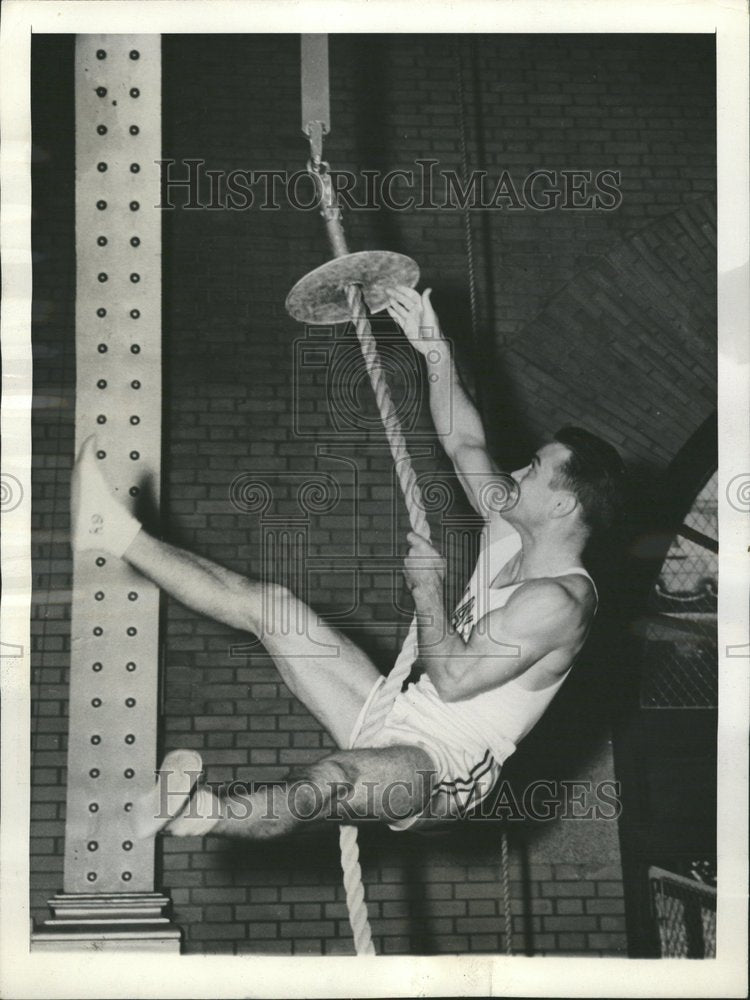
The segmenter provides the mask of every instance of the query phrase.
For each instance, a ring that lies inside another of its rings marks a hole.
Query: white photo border
[[[614,0],[531,0],[522,4],[511,0],[368,0],[116,0],[5,0],[0,31],[1,208],[3,405],[1,426],[3,483],[15,484],[28,501],[31,489],[31,177],[30,62],[32,33],[255,33],[296,32],[352,32],[457,33],[715,33],[717,44],[718,224],[719,593],[719,677],[718,812],[719,816],[717,958],[711,961],[495,957],[482,954],[447,957],[388,957],[356,959],[326,957],[184,956],[105,954],[29,953],[29,798],[30,502],[2,511],[2,782],[3,796],[0,832],[0,963],[3,995],[17,997],[149,997],[452,996],[725,997],[747,996],[747,938],[748,706],[750,702],[748,627],[748,556],[750,536],[747,506],[730,503],[730,484],[746,498],[750,480],[749,259],[748,16],[746,0],[651,0],[647,4]]]

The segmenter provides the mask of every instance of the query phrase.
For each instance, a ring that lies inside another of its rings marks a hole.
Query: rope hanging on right
[[[466,121],[466,95],[463,52],[463,38],[457,35],[454,50],[456,66],[459,136],[459,144],[463,187],[468,197],[469,169],[468,143]],[[464,235],[467,264],[472,337],[472,345],[475,351],[478,339],[478,302],[473,233],[470,210],[467,196],[463,206]],[[502,891],[505,951],[508,955],[513,955],[512,934],[512,900],[510,884],[509,859],[509,848],[507,832],[503,826],[501,830],[500,855],[500,872]],[[471,45],[471,38],[467,44]]]
[[[457,35],[454,49],[456,65],[459,134],[459,145],[463,188],[466,195],[463,205],[464,236],[469,290],[472,342],[475,348],[478,335],[478,303],[473,234],[470,209],[468,202],[469,167],[466,116],[465,80],[463,66],[462,37]]]

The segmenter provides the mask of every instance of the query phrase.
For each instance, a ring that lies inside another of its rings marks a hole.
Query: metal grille
[[[717,475],[713,474],[696,498],[682,529],[690,538],[678,532],[669,549],[650,600],[650,615],[645,635],[640,702],[642,708],[714,708],[718,702],[718,665],[716,624],[718,579],[718,558],[716,541],[718,534],[717,509]]]
[[[648,872],[653,913],[657,924],[662,957],[693,958],[716,958],[716,888],[673,873],[653,865]]]

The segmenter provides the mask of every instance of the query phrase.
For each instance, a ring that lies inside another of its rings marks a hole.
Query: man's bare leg
[[[123,558],[170,595],[192,609],[236,629],[246,630],[257,636],[273,659],[288,687],[329,732],[339,747],[346,747],[356,718],[380,673],[365,654],[345,636],[319,621],[317,614],[284,587],[248,579],[209,560],[150,537],[114,497],[96,462],[94,439],[89,439],[81,450],[73,475],[73,544],[78,550],[103,549]]]
[[[426,752],[418,746],[400,745],[381,748],[338,751],[289,775],[287,782],[258,790],[234,791],[228,796],[220,799],[206,786],[195,792],[186,807],[182,797],[171,792],[162,794],[161,814],[166,833],[175,836],[197,836],[209,833],[228,837],[255,840],[275,839],[324,821],[345,822],[373,819],[389,822],[404,819],[424,809],[429,799],[435,775],[434,763]],[[184,784],[179,775],[169,774],[169,782]]]

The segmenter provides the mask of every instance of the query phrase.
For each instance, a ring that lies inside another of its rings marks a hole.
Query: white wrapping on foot
[[[139,522],[115,497],[97,463],[95,435],[91,435],[83,444],[74,467],[71,484],[71,539],[74,550],[103,550],[121,558],[142,527]]]
[[[135,836],[144,839],[154,836],[184,810],[190,798],[191,793],[203,769],[203,764],[200,755],[196,751],[180,749],[167,754],[158,772],[157,782],[151,790],[134,803],[134,808],[131,814]]]

